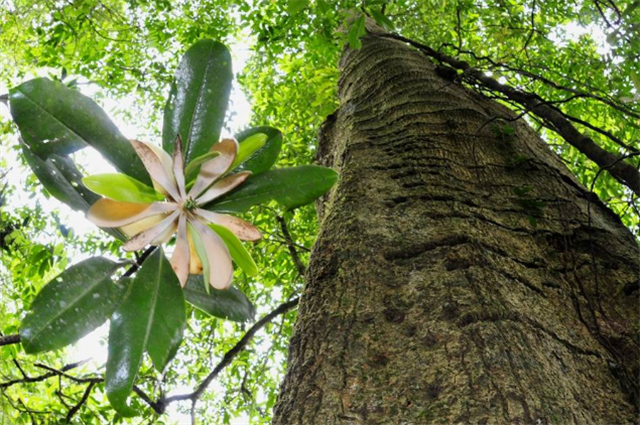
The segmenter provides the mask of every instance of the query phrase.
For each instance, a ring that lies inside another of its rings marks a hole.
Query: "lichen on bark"
[[[274,425],[312,424],[621,424],[638,423],[638,291],[624,292],[625,285],[639,281],[640,265],[638,245],[619,219],[582,185],[526,123],[504,107],[452,81],[441,78],[428,58],[401,42],[370,33],[359,50],[346,50],[341,62],[340,107],[324,124],[320,134],[319,161],[340,171],[341,179],[320,210],[322,226],[307,273],[307,282],[290,348],[288,369],[274,413]]]

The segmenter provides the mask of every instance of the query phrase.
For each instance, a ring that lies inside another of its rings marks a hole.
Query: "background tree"
[[[182,50],[205,36],[225,41],[244,40],[253,52],[239,80],[253,102],[253,123],[267,123],[284,131],[286,142],[280,166],[309,162],[316,152],[316,134],[322,120],[337,108],[338,57],[350,34],[361,35],[359,28],[341,31],[345,18],[365,12],[387,16],[399,34],[441,53],[466,60],[473,67],[492,73],[493,78],[511,87],[537,94],[543,102],[562,111],[581,133],[588,135],[598,146],[634,165],[638,165],[638,116],[636,83],[638,2],[586,2],[576,5],[559,2],[424,2],[404,1],[384,2],[327,1],[247,2],[226,1],[174,2],[152,1],[14,2],[2,9],[1,78],[7,90],[32,75],[52,73],[103,99],[130,99],[132,105],[117,111],[122,120],[135,125],[147,138],[158,135],[163,93]],[[4,269],[2,333],[13,334],[23,311],[42,285],[66,266],[70,255],[96,251],[116,253],[119,248],[98,234],[77,236],[67,211],[60,206],[56,220],[47,207],[37,212],[37,203],[47,206],[40,196],[29,199],[20,194],[26,189],[41,192],[32,175],[13,181],[4,193],[10,203],[3,207],[3,224],[30,222],[14,233],[16,249],[2,254]],[[231,421],[232,417],[244,413],[252,423],[269,423],[293,321],[293,314],[278,317],[215,378],[224,391],[204,392],[197,410],[203,421]],[[308,207],[279,219],[279,213],[268,209],[255,212],[251,219],[283,245],[264,244],[253,250],[262,273],[258,278],[240,283],[256,303],[260,317],[300,293],[302,282],[295,264],[305,263],[316,231],[315,212]],[[457,78],[446,68],[442,71],[458,82],[511,106],[522,120],[527,119],[584,185],[594,192],[637,235],[636,195],[549,128],[549,121],[533,116],[536,110],[486,86],[469,72],[456,71]],[[140,384],[156,399],[160,385],[171,394],[178,385],[192,390],[244,334],[244,327],[206,318],[204,326],[187,330],[189,343],[179,355],[171,372],[158,384],[150,369]],[[3,409],[9,415],[19,415],[24,422],[64,418],[81,399],[88,384],[55,377],[35,383],[21,383],[3,388]],[[2,348],[2,372],[6,381],[26,379],[14,359],[29,378],[50,372],[40,368],[15,345]],[[113,417],[98,383],[74,419],[98,423]],[[4,115],[3,168],[16,167],[14,131]],[[59,368],[79,358],[59,352],[37,359],[40,364]],[[75,376],[101,375],[100,364],[87,364]],[[507,128],[506,122],[493,120],[483,130]],[[139,409],[151,418],[157,414],[141,400]],[[535,193],[522,188],[522,197],[536,204]],[[637,296],[637,282],[627,282],[630,297]],[[173,403],[188,411],[189,403]],[[293,248],[298,254],[298,262],[290,255]]]

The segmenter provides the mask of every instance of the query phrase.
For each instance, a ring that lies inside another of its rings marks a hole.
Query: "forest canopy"
[[[234,135],[242,142],[257,133],[266,135],[256,150],[269,143],[282,144],[279,153],[268,161],[278,169],[313,167],[321,124],[338,106],[339,59],[344,49],[359,49],[367,20],[428,56],[448,82],[462,84],[513,109],[518,119],[526,120],[585,186],[638,237],[640,233],[640,213],[638,209],[640,148],[640,1],[589,0],[580,2],[499,0],[475,1],[352,0],[224,1],[113,0],[9,1],[0,6],[0,295],[0,331],[5,338],[19,333],[23,319],[44,286],[65,270],[98,255],[109,259],[106,268],[120,261],[137,262],[138,255],[122,251],[123,242],[100,230],[42,185],[20,143],[22,124],[9,110],[19,103],[9,93],[29,81],[38,81],[94,99],[127,138],[173,146],[177,133],[168,138],[163,122],[182,57],[205,39],[227,46],[233,66],[229,76],[229,106],[219,122],[221,138]],[[128,420],[111,407],[105,387],[108,323],[73,346],[34,355],[25,343],[0,346],[0,418],[9,423],[141,423],[184,423],[192,413],[202,423],[269,423],[284,370],[299,297],[303,291],[305,270],[319,227],[313,200],[332,186],[327,183],[302,202],[274,198],[256,207],[240,206],[234,213],[260,230],[262,241],[244,245],[255,263],[236,268],[233,293],[225,293],[236,309],[221,313],[214,307],[186,305],[183,342],[164,374],[154,368],[155,358],[144,357],[129,401],[137,417]],[[96,152],[86,149],[69,154],[84,175],[114,172]],[[530,211],[528,226],[536,227],[536,210],[546,207],[529,196],[530,186],[522,186],[515,194]],[[508,120],[487,123],[498,136],[508,140],[514,130]],[[192,296],[207,300],[203,286],[192,286]],[[151,184],[142,167],[136,179]],[[514,157],[514,166],[528,160]]]

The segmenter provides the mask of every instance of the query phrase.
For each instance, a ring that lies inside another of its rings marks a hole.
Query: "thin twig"
[[[70,409],[66,417],[66,423],[70,423],[73,417],[87,401],[93,388],[97,384],[94,382],[90,382],[84,392],[82,397],[79,402]]]
[[[282,216],[278,215],[277,214],[276,219],[280,225],[284,238],[287,244],[288,249],[291,255],[298,273],[302,278],[305,274],[306,268],[302,262],[295,247],[291,236],[287,226],[286,222]]]
[[[180,394],[167,397],[164,401],[157,402],[165,407],[169,404],[178,401],[190,400],[193,404],[192,411],[195,411],[195,404],[202,395],[209,385],[219,374],[224,368],[230,364],[237,355],[245,349],[257,332],[279,315],[283,314],[294,308],[299,303],[299,297],[282,304],[261,319],[252,326],[236,344],[233,348],[226,352],[222,359],[209,375],[199,384],[193,392],[185,394]]]

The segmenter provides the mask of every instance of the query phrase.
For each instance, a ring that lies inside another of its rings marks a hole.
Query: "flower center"
[[[186,199],[183,204],[183,208],[188,211],[195,210],[193,209],[197,208],[197,204],[195,200],[192,198],[190,197]]]

